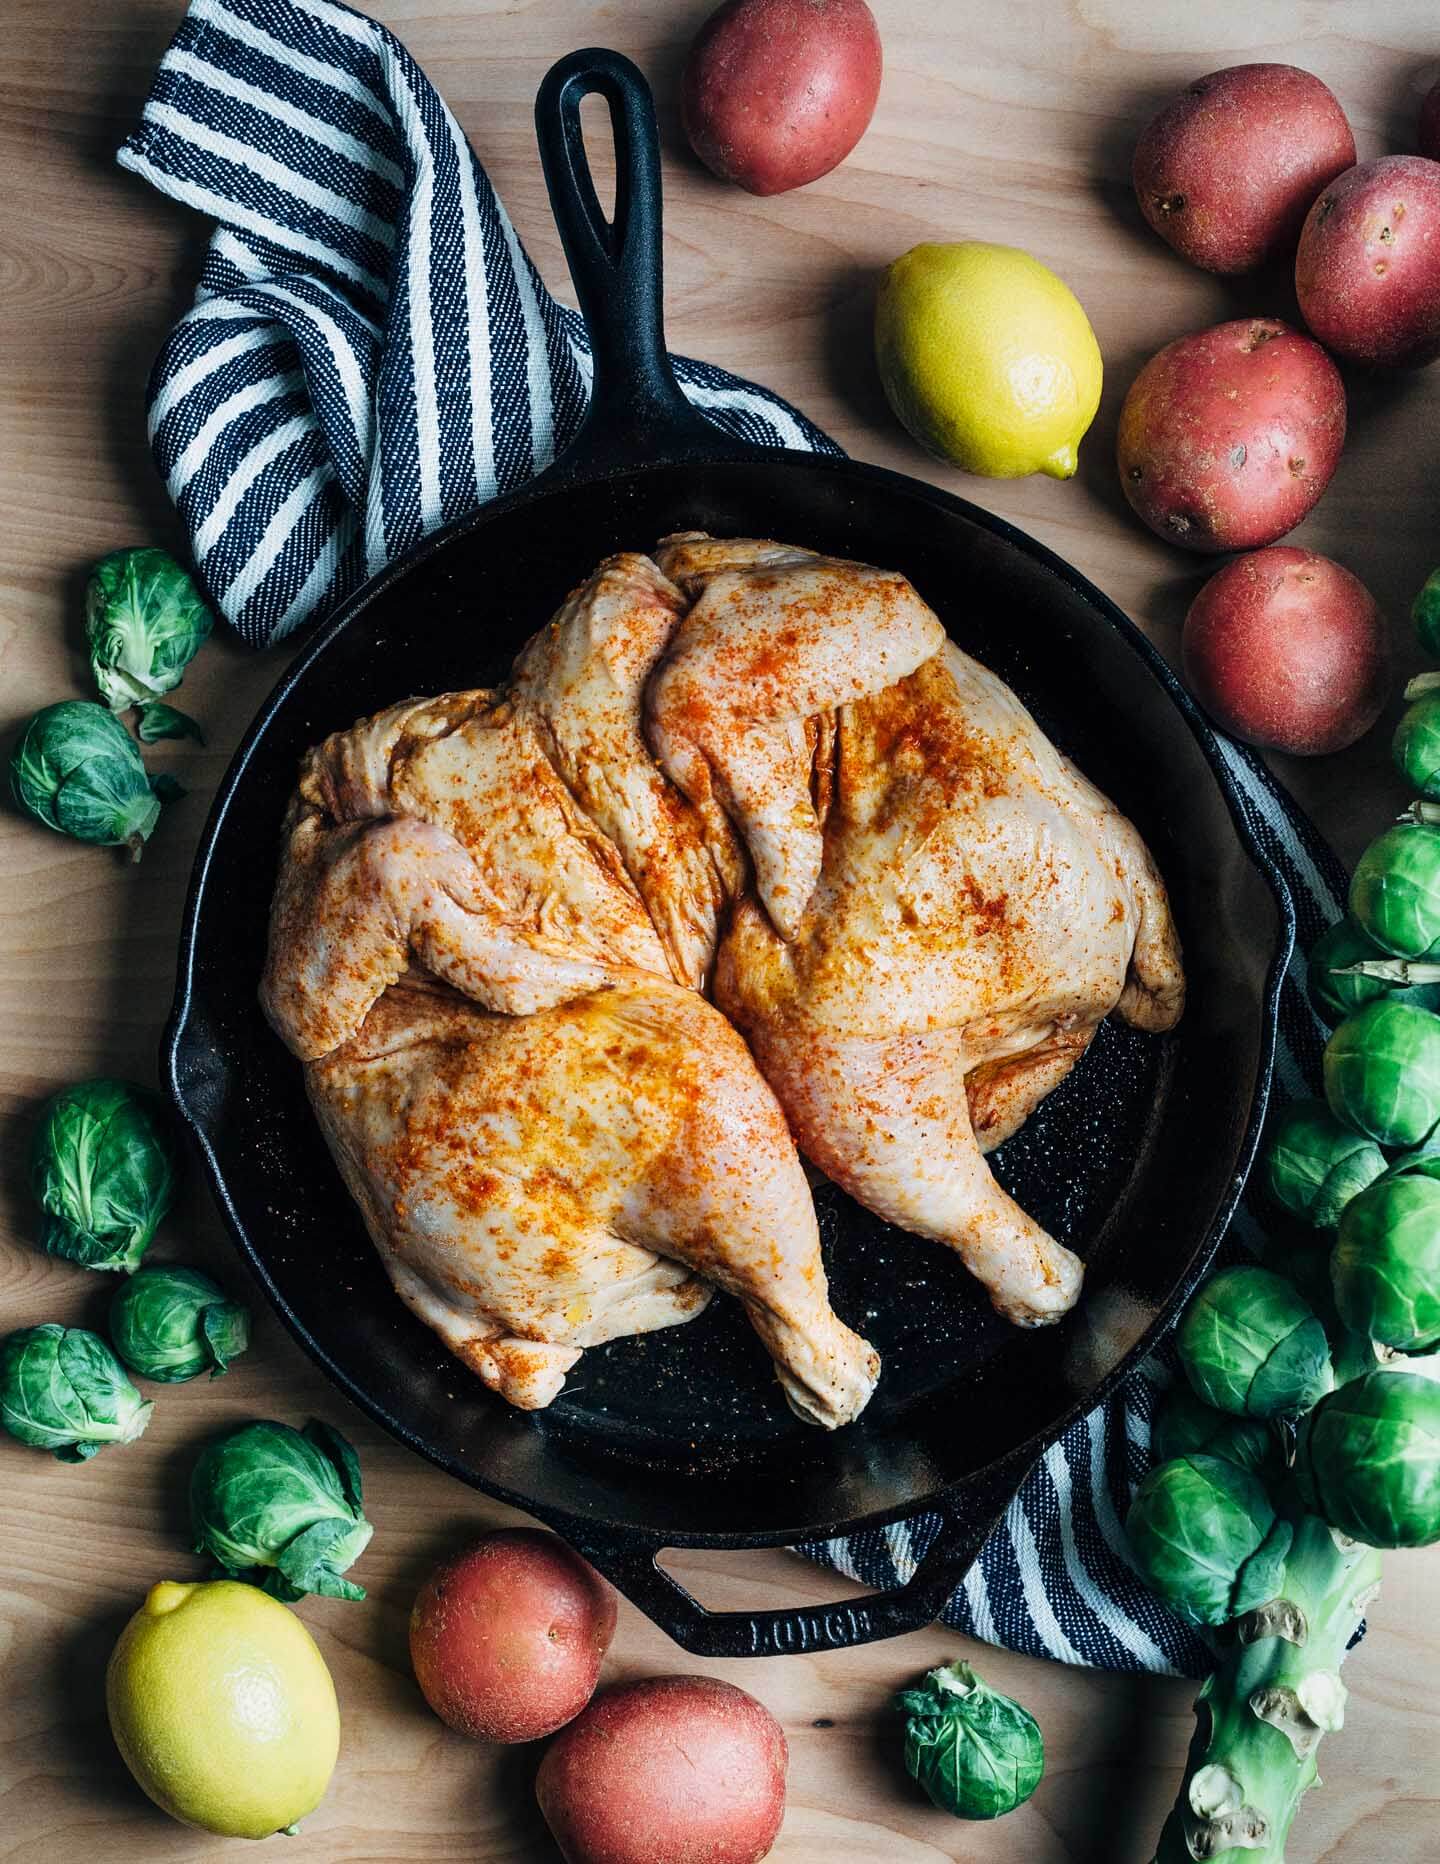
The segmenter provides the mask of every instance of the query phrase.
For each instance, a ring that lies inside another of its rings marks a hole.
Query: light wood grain
[[[855,158],[809,190],[763,202],[712,183],[677,147],[671,100],[684,45],[709,0],[385,0],[374,10],[402,35],[457,111],[551,286],[569,295],[534,151],[530,114],[536,82],[553,57],[586,42],[617,45],[651,73],[665,112],[669,329],[674,345],[772,383],[861,456],[937,478],[1015,520],[1072,559],[1143,622],[1166,653],[1204,569],[1145,535],[1126,516],[1109,460],[1118,403],[1140,359],[1177,332],[1249,310],[1293,312],[1284,278],[1229,284],[1187,270],[1143,230],[1125,183],[1129,149],[1148,108],[1180,81],[1239,58],[1287,58],[1321,74],[1345,101],[1364,157],[1406,145],[1418,97],[1440,68],[1440,32],[1430,0],[1163,0],[876,1],[888,57],[880,112]],[[535,1756],[468,1745],[429,1717],[408,1675],[407,1604],[430,1561],[479,1525],[513,1518],[402,1452],[344,1405],[265,1312],[251,1353],[224,1382],[162,1393],[143,1442],[75,1470],[0,1442],[0,1856],[22,1864],[252,1856],[169,1824],[136,1793],[109,1744],[99,1686],[110,1642],[150,1581],[199,1570],[185,1546],[182,1481],[196,1442],[225,1418],[320,1413],[344,1426],[361,1450],[377,1534],[362,1563],[366,1604],[307,1601],[301,1608],[334,1669],[345,1713],[345,1747],[333,1792],[284,1854],[326,1864],[389,1860],[555,1860],[528,1793]],[[81,690],[77,594],[88,559],[123,542],[174,540],[173,520],[143,446],[143,377],[166,324],[186,299],[205,230],[111,164],[180,10],[178,0],[8,0],[0,93],[0,513],[0,725]],[[1170,1802],[1190,1726],[1187,1685],[1080,1673],[979,1649],[985,1674],[1029,1703],[1046,1727],[1050,1769],[1032,1804],[997,1827],[963,1827],[925,1808],[903,1780],[886,1703],[894,1684],[964,1646],[939,1629],[859,1652],[696,1666],[626,1607],[608,1676],[702,1667],[753,1688],[785,1721],[793,1754],[790,1807],[776,1859],[1139,1864]],[[252,655],[218,640],[186,681],[184,703],[207,724],[209,748],[156,748],[194,793],[167,817],[138,870],[0,816],[1,1311],[4,1325],[100,1320],[110,1287],[33,1253],[22,1166],[34,1100],[58,1083],[103,1069],[148,1076],[169,996],[185,875],[210,788],[286,654]],[[867,324],[875,270],[918,239],[966,236],[1017,242],[1056,265],[1090,310],[1107,360],[1107,391],[1075,483],[978,484],[923,460],[888,419],[870,366]],[[1368,1641],[1349,1664],[1349,1723],[1322,1754],[1327,1785],[1304,1805],[1291,1864],[1419,1864],[1436,1856],[1440,1560],[1392,1556]],[[1335,486],[1299,536],[1349,563],[1378,594],[1402,642],[1404,605],[1439,553],[1440,367],[1425,377],[1352,384],[1352,437]],[[1397,802],[1380,731],[1350,755],[1281,771],[1351,855]],[[686,1581],[717,1606],[775,1605],[850,1589],[785,1554],[674,1556]],[[202,1192],[195,1186],[156,1251],[240,1274]]]

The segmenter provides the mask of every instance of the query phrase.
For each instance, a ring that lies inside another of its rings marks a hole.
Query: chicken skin
[[[506,688],[407,701],[334,736],[307,755],[287,820],[261,1001],[302,1063],[315,1113],[398,1292],[485,1382],[522,1407],[551,1403],[586,1346],[690,1319],[718,1288],[740,1299],[799,1415],[831,1428],[859,1415],[878,1376],[876,1354],[832,1312],[801,1154],[881,1217],[954,1248],[1002,1313],[1021,1326],[1054,1322],[1079,1296],[1082,1265],[1002,1191],[984,1159],[1072,1069],[1107,1014],[1159,1032],[1178,1020],[1185,995],[1178,942],[1161,881],[1135,828],[1057,751],[1006,685],[960,651],[903,576],[774,542],[681,534],[603,563],[523,649]]]
[[[738,1034],[689,982],[709,965],[725,880],[696,818],[655,767],[640,738],[641,690],[684,604],[647,558],[618,558],[603,566],[520,661],[513,689],[402,703],[310,752],[288,815],[261,1000],[276,1029],[306,1065],[307,1088],[329,1144],[398,1292],[488,1384],[521,1407],[549,1404],[585,1346],[690,1319],[718,1286],[742,1300],[794,1409],[832,1428],[858,1414],[874,1388],[878,1358],[830,1309],[812,1198],[783,1114]],[[743,859],[728,831],[714,842],[733,886]],[[666,909],[648,912],[640,881]]]

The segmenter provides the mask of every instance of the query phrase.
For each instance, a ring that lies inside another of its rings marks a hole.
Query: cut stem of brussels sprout
[[[1402,824],[1409,822],[1432,825],[1440,823],[1440,803],[1425,799],[1415,799],[1396,821]]]
[[[1410,703],[1440,689],[1440,672],[1431,672],[1416,676],[1407,683],[1403,690],[1403,697],[1406,702]]]
[[[1044,1743],[1038,1723],[1018,1702],[988,1687],[964,1661],[929,1671],[922,1687],[897,1693],[896,1706],[906,1717],[904,1754],[907,1770],[939,1809],[964,1819],[989,1820],[1006,1814],[1031,1797],[1044,1771]]]
[[[1286,1841],[1301,1797],[1318,1779],[1316,1749],[1325,1731],[1342,1726],[1345,1692],[1338,1675],[1350,1641],[1379,1588],[1380,1558],[1374,1550],[1354,1542],[1339,1543],[1324,1522],[1296,1511],[1281,1593],[1238,1620],[1236,1638],[1200,1691],[1195,1707],[1197,1722],[1181,1793],[1160,1837],[1155,1864],[1182,1864],[1223,1855],[1248,1864],[1283,1864]]]

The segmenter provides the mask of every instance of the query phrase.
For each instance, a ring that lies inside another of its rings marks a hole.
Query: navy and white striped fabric
[[[588,393],[589,353],[582,321],[547,294],[456,122],[400,44],[378,25],[328,0],[194,0],[160,69],[140,127],[120,152],[121,163],[217,222],[193,308],[176,327],[156,364],[149,395],[153,447],[214,604],[247,641],[262,646],[321,616],[370,575],[437,526],[526,481],[561,450],[580,422]],[[1110,1669],[1201,1672],[1210,1662],[1204,1646],[1151,1600],[1125,1563],[1120,1523],[1148,1459],[1149,1418],[1167,1372],[1161,1359],[1067,1434],[1037,1467],[946,1614],[955,1627],[1023,1651]],[[1291,886],[1305,946],[1342,910],[1343,875],[1313,832],[1248,752],[1226,749],[1251,827]],[[836,453],[836,446],[779,397],[699,362],[676,365],[688,396],[720,424],[755,441]],[[926,1519],[804,1551],[878,1587],[903,1581],[936,1530]],[[1279,1082],[1290,1093],[1314,1091],[1323,1034],[1308,1010],[1298,969],[1285,988]]]
[[[194,0],[157,74],[140,126],[118,153],[121,164],[218,221],[191,310],[175,328],[156,363],[148,394],[154,457],[186,528],[201,578],[216,608],[250,644],[265,645],[322,616],[375,572],[440,525],[527,481],[564,449],[588,400],[590,354],[582,319],[548,294],[454,117],[396,38],[373,22],[329,0]],[[835,453],[840,449],[779,397],[709,365],[676,359],[686,395],[720,425],[757,442]]]

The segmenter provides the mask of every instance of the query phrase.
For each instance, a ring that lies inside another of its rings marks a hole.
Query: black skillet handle
[[[559,464],[559,477],[664,458],[682,462],[743,455],[752,450],[695,412],[678,385],[664,345],[660,159],[653,97],[645,78],[632,62],[614,51],[596,48],[575,51],[554,65],[541,83],[535,110],[537,138],[553,211],[590,340],[594,369],[591,405],[581,430]],[[594,92],[607,100],[616,147],[617,181],[614,221],[606,223],[593,183],[580,124],[580,100]]]
[[[921,1629],[935,1620],[964,1578],[1015,1492],[1019,1478],[1013,1476],[969,1488],[937,1505],[943,1523],[909,1581],[897,1589],[821,1605],[751,1612],[706,1610],[656,1559],[657,1548],[566,1522],[563,1536],[628,1598],[687,1652],[706,1657],[770,1656],[846,1648]]]

